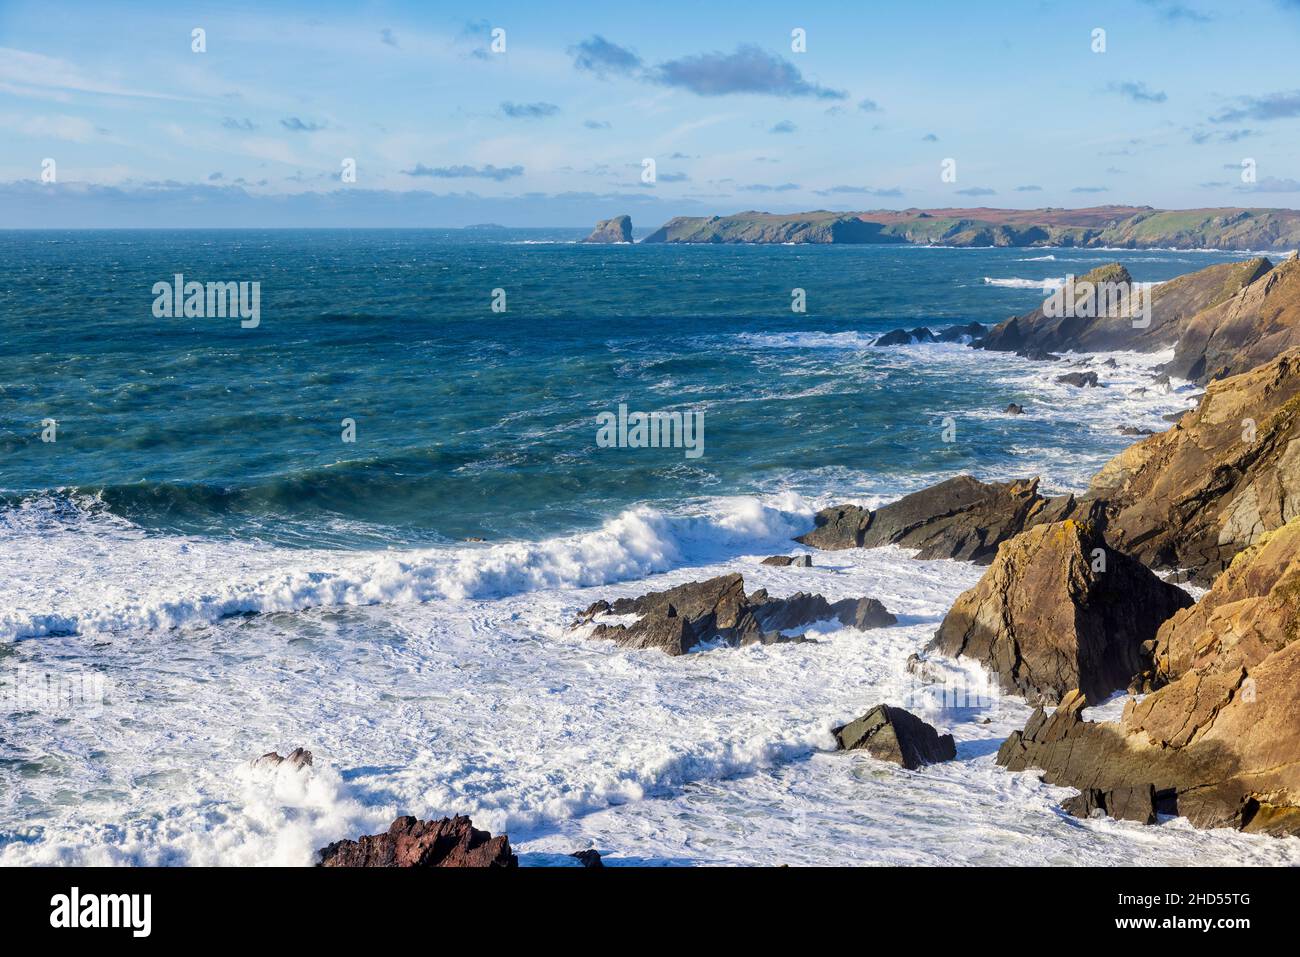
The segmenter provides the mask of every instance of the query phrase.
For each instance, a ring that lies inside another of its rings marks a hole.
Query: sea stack
[[[598,222],[594,230],[583,242],[588,243],[632,243],[632,225],[630,216],[624,214]]]

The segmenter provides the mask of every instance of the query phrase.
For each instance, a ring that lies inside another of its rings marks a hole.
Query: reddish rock
[[[320,850],[320,867],[517,867],[517,858],[511,850],[507,835],[493,837],[490,833],[473,828],[469,818],[460,815],[435,821],[423,821],[411,816],[398,817],[385,833],[335,842]]]

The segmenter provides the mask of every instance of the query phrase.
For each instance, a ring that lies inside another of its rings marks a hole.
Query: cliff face
[[[1152,566],[1188,568],[1197,579],[1208,582],[1238,554],[1269,530],[1278,528],[1300,514],[1300,352],[1297,348],[1250,372],[1210,384],[1198,408],[1183,418],[1174,428],[1136,443],[1108,462],[1092,481],[1087,496],[1106,501],[1108,543]]]
[[[630,217],[625,214],[598,222],[595,229],[583,242],[588,243],[632,243],[632,225]]]
[[[1043,246],[1148,248],[1289,249],[1300,246],[1300,210],[1224,209],[1165,211],[1132,207],[1101,207],[1076,210],[1039,210],[957,209],[847,212],[818,211],[783,215],[754,211],[725,216],[673,218],[644,241],[648,242],[711,243],[896,243],[962,246]]]

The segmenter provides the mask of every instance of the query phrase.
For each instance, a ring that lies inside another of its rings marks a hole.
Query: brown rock
[[[1155,824],[1157,820],[1157,800],[1154,786],[1147,784],[1141,786],[1116,788],[1108,791],[1091,788],[1085,789],[1078,795],[1063,802],[1062,809],[1075,817],[1090,818],[1095,810],[1119,820],[1128,820],[1147,825]]]
[[[488,832],[474,829],[469,818],[460,815],[435,821],[422,821],[410,816],[397,817],[386,833],[335,842],[320,850],[320,867],[517,867],[517,859],[511,850],[507,835],[492,837]]]
[[[812,557],[808,555],[787,556],[781,555],[779,556],[771,556],[762,560],[760,564],[769,566],[784,567],[812,567]]]
[[[958,597],[927,650],[976,659],[997,676],[1003,688],[1035,702],[1055,703],[1073,688],[1081,688],[1090,701],[1099,702],[1115,691],[1126,688],[1134,676],[1151,669],[1150,646],[1161,624],[1193,601],[1183,590],[1163,582],[1139,563],[1107,547],[1096,528],[1070,520],[1035,527],[1004,544],[981,582]]]
[[[275,751],[264,754],[253,762],[253,767],[277,767],[286,763],[292,768],[296,770],[312,765],[313,757],[311,752],[299,747],[294,749],[286,756],[281,756]]]
[[[1185,413],[1178,427],[1136,443],[1108,462],[1092,480],[1087,497],[1106,501],[1107,537],[1112,545],[1153,567],[1188,568],[1196,581],[1207,582],[1228,565],[1234,555],[1258,539],[1267,530],[1278,528],[1300,513],[1300,365],[1300,350],[1293,350],[1254,370],[1210,385],[1198,408]]]
[[[900,765],[909,770],[915,770],[923,765],[952,760],[957,755],[952,735],[941,735],[930,725],[904,709],[885,705],[878,705],[856,720],[832,730],[840,750],[865,749],[874,757]]]
[[[953,558],[983,564],[991,562],[1000,543],[1037,524],[1072,518],[1099,521],[1103,512],[1098,502],[1080,503],[1071,494],[1047,499],[1037,493],[1038,478],[1005,483],[984,483],[964,474],[912,494],[873,511],[849,505],[824,510],[815,517],[815,530],[795,539],[803,544],[826,549],[881,546],[891,544],[918,550],[918,559]]]
[[[1300,642],[1295,640],[1300,629],[1300,520],[1241,553],[1198,605],[1180,613],[1162,628],[1155,643],[1159,674],[1170,682],[1139,701],[1130,700],[1119,722],[1095,723],[1082,720],[1083,696],[1074,691],[1050,717],[1039,708],[1022,731],[1013,733],[999,752],[998,762],[1012,770],[1041,767],[1050,783],[1105,790],[1151,784],[1198,827],[1232,826],[1267,833],[1300,835]]]
[[[598,222],[593,232],[582,241],[585,243],[629,243],[633,242],[632,233],[632,225],[630,216],[625,214]]]

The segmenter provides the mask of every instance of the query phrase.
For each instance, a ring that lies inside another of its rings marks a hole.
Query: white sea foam
[[[1051,277],[1043,279],[1008,278],[998,278],[984,277],[983,281],[987,285],[1008,288],[1023,288],[1050,289],[1059,287],[1064,285],[1064,277]]]

